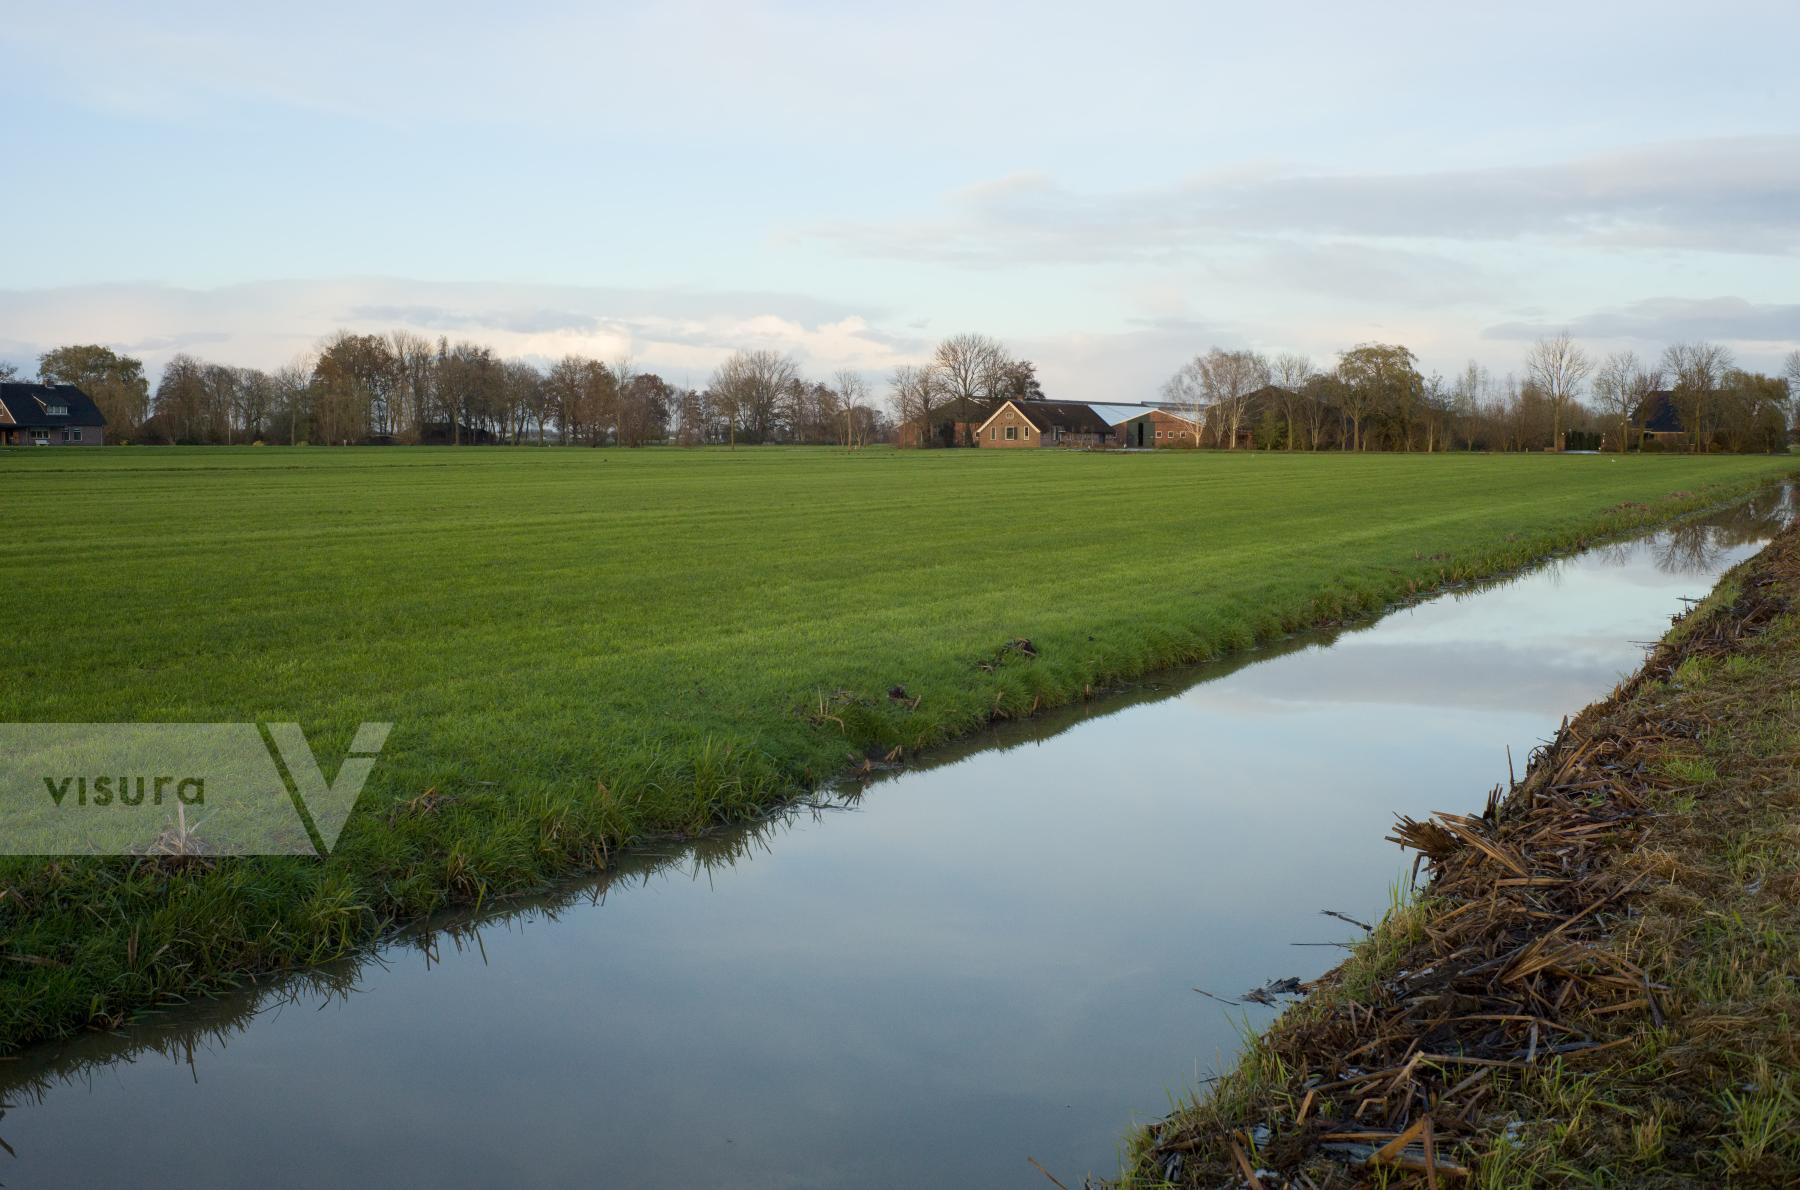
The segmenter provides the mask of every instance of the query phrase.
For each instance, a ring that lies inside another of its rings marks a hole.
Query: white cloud
[[[153,373],[180,350],[239,366],[275,367],[303,356],[323,335],[340,328],[366,333],[405,328],[425,335],[475,339],[507,357],[550,360],[572,352],[607,359],[629,354],[640,368],[661,371],[671,380],[700,383],[723,358],[739,347],[766,347],[794,353],[808,370],[821,375],[845,366],[876,374],[918,357],[924,346],[913,335],[885,333],[863,315],[812,299],[778,294],[639,291],[579,287],[427,282],[393,279],[352,279],[319,281],[268,281],[206,289],[138,284],[79,286],[40,290],[0,290],[0,357],[27,362],[54,345],[101,341],[142,358]]]
[[[948,196],[943,215],[880,222],[832,222],[813,227],[810,234],[855,255],[999,265],[1176,260],[1221,246],[1295,235],[1446,244],[1534,239],[1595,247],[1685,249],[1783,255],[1800,252],[1800,135],[1705,139],[1652,145],[1544,164],[1403,173],[1301,173],[1260,166],[1198,175],[1172,185],[1106,193],[1075,192],[1041,173],[1016,174],[967,187]]]

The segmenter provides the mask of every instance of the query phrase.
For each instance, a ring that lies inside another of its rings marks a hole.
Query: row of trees
[[[1400,344],[1367,343],[1343,352],[1324,370],[1302,355],[1212,348],[1183,365],[1163,386],[1163,401],[1202,425],[1202,442],[1230,449],[1246,445],[1283,449],[1406,450],[1490,449],[1502,451],[1560,449],[1572,441],[1595,442],[1623,451],[1634,445],[1655,396],[1666,393],[1678,412],[1687,448],[1743,451],[1784,449],[1800,410],[1800,350],[1788,354],[1783,378],[1737,368],[1727,348],[1706,341],[1671,345],[1653,362],[1624,350],[1596,359],[1565,333],[1536,341],[1526,355],[1523,375],[1495,376],[1473,360],[1453,379],[1420,373],[1414,353]]]
[[[805,380],[792,356],[769,351],[738,351],[720,366],[705,389],[680,388],[622,358],[607,362],[571,354],[543,369],[527,361],[500,359],[488,346],[396,331],[386,335],[345,333],[328,336],[308,359],[271,371],[225,365],[184,353],[171,357],[152,393],[139,360],[93,344],[56,348],[38,360],[41,379],[80,385],[99,405],[114,440],[212,444],[250,443],[483,442],[636,446],[665,440],[685,444],[763,442],[861,445],[886,435],[887,425],[859,373],[843,370],[830,384]]]
[[[570,354],[543,369],[527,361],[501,359],[487,346],[396,331],[383,336],[342,331],[328,336],[306,360],[273,371],[229,366],[180,353],[169,361],[152,393],[140,361],[95,344],[60,347],[39,357],[40,377],[81,386],[103,410],[113,439],[167,442],[526,442],[592,445],[791,443],[859,445],[885,437],[893,424],[874,402],[861,373],[843,369],[828,382],[806,379],[793,356],[770,350],[739,351],[721,363],[703,389],[676,386],[622,358],[608,362]],[[1345,351],[1323,369],[1306,356],[1213,348],[1185,363],[1163,386],[1163,403],[1196,419],[1206,445],[1317,450],[1552,450],[1577,439],[1628,449],[1654,393],[1671,394],[1690,448],[1777,449],[1787,444],[1800,392],[1800,350],[1785,360],[1785,379],[1739,368],[1720,344],[1674,343],[1653,361],[1626,350],[1597,359],[1565,333],[1532,344],[1521,373],[1497,377],[1473,361],[1454,378],[1421,374],[1415,353],[1399,344],[1366,343]],[[966,334],[944,339],[924,365],[903,365],[892,373],[888,407],[926,445],[932,425],[977,422],[1000,400],[1043,398],[1034,365],[987,336]]]

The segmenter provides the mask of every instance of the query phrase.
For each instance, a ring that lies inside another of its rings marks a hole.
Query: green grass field
[[[331,772],[359,722],[391,719],[397,726],[332,859],[233,860],[182,869],[143,861],[0,861],[0,1046],[120,1016],[159,997],[214,989],[248,972],[329,958],[402,918],[540,884],[650,833],[691,832],[734,818],[897,746],[909,751],[1160,666],[1214,656],[1318,621],[1365,613],[1424,585],[1504,570],[1556,549],[1716,502],[1792,468],[1788,459],[1006,452],[209,449],[0,452],[0,503],[15,514],[0,544],[0,693],[12,719],[40,721],[300,721]],[[429,789],[449,798],[430,809],[393,809]],[[1016,637],[1032,640],[1038,656],[999,652]]]

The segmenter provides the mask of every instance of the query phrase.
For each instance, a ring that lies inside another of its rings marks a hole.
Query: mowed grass
[[[1323,620],[1361,615],[1423,586],[1505,570],[1551,551],[1723,500],[1790,469],[1787,458],[1174,454],[868,450],[210,450],[0,451],[0,504],[15,512],[0,545],[0,692],[12,718],[39,721],[300,721],[329,774],[361,721],[397,724],[332,858],[229,860],[194,867],[147,861],[0,861],[0,1046],[122,1017],[155,999],[216,989],[250,972],[325,959],[408,917],[541,884],[651,834],[702,831],[898,748],[903,755],[991,721],[1071,699],[1158,666],[1207,658]],[[1003,646],[1029,638],[1036,656]]]

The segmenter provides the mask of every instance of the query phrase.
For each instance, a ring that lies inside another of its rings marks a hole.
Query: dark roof
[[[948,423],[978,425],[984,422],[1005,403],[1004,399],[990,399],[958,397],[949,399],[931,408],[928,419],[929,425],[938,426]],[[914,417],[902,424],[915,425],[921,418]]]
[[[105,418],[89,397],[74,385],[27,382],[0,382],[0,409],[4,409],[6,416],[0,416],[0,423],[29,428],[98,427],[105,425]],[[66,406],[66,414],[51,414],[48,409],[59,405]]]
[[[1686,432],[1673,392],[1669,390],[1657,390],[1648,394],[1638,408],[1637,417],[1645,432],[1656,433],[1681,433]]]
[[[1014,406],[1020,410],[1036,429],[1042,432],[1060,428],[1067,432],[1110,435],[1113,428],[1086,403],[1036,401],[1013,401]]]

